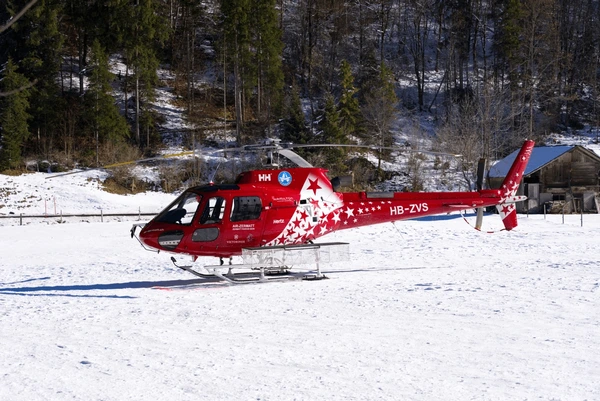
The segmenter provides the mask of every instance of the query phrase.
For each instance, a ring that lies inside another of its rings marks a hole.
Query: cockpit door
[[[204,244],[216,247],[221,241],[221,235],[224,230],[223,222],[227,205],[227,199],[223,196],[207,196],[202,203],[196,215],[194,225],[196,228],[192,235],[191,240],[194,245],[200,245]]]
[[[238,249],[246,247],[253,247],[260,246],[260,242],[264,225],[262,201],[259,195],[245,195],[243,196],[232,196],[230,204],[231,206],[225,219],[227,222],[227,230],[223,234],[223,239],[222,246],[234,249]]]

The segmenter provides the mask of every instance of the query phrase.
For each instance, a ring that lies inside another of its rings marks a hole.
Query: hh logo
[[[258,174],[258,181],[261,182],[270,182],[271,180],[271,174]]]

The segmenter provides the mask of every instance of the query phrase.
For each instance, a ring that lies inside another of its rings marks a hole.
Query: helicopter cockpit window
[[[221,222],[223,218],[226,204],[226,200],[221,197],[211,197],[208,201],[203,211],[200,221],[201,224],[209,224]]]
[[[166,210],[158,217],[157,221],[168,223],[187,225],[191,224],[192,220],[201,200],[202,196],[192,192],[186,192],[179,198]]]
[[[262,206],[260,197],[254,196],[250,196],[246,197],[235,197],[233,200],[233,206],[231,212],[230,220],[233,222],[247,220],[254,220],[259,218],[262,210]]]

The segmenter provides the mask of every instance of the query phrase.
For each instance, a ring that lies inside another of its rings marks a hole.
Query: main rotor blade
[[[114,168],[133,164],[137,164],[151,161],[165,159],[169,158],[189,155],[194,154],[194,151],[186,151],[184,152],[170,154],[154,157],[142,159],[131,161],[121,162],[105,165],[103,166],[84,169],[78,171],[74,171],[62,173],[50,176],[44,178],[49,179],[66,176],[68,175],[77,174],[89,171],[101,170]]]
[[[274,142],[272,143],[249,145],[244,145],[240,147],[222,149],[218,152],[228,153],[226,152],[252,152],[268,150],[277,151],[284,149],[309,148],[339,147],[350,148],[361,148],[375,150],[388,150],[406,152],[419,153],[435,155],[442,155],[456,157],[461,157],[461,154],[456,154],[423,150],[419,150],[390,146],[367,145],[351,144],[298,144],[282,142]]]
[[[476,187],[479,192],[483,189],[483,184],[486,166],[486,158],[480,158],[478,162],[477,169],[477,178]]]
[[[313,165],[311,164],[299,155],[291,150],[287,149],[279,149],[277,152],[281,155],[287,158],[294,163],[300,167],[313,167]]]
[[[486,162],[486,158],[480,158],[478,162],[477,169],[477,178],[476,187],[477,191],[481,191],[483,188],[483,184],[485,172]],[[483,220],[483,215],[484,209],[480,207],[481,208],[477,208],[477,214],[475,226],[476,229],[480,230],[482,226]]]
[[[439,152],[406,148],[387,146],[368,145],[348,144],[282,144],[286,148],[290,148],[331,147],[361,148],[369,149],[374,150],[388,150],[406,152],[421,153],[435,155],[443,155],[457,157],[461,157],[461,154],[455,154],[443,152]]]

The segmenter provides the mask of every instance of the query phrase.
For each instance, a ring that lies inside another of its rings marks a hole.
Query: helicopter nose
[[[172,250],[176,248],[184,237],[184,232],[181,230],[166,230],[158,228],[146,227],[140,233],[140,240],[146,245],[153,248],[158,249]]]
[[[180,230],[175,230],[173,231],[169,231],[161,233],[158,237],[158,244],[163,248],[168,250],[172,250],[176,248],[179,244],[184,236],[184,232]]]
[[[150,229],[149,231],[148,226],[147,226],[142,229],[142,230],[139,235],[139,239],[142,244],[152,248],[158,249],[157,233],[154,230]]]

